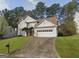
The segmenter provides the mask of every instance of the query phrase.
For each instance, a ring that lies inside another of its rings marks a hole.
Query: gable
[[[25,27],[27,27],[27,23],[29,23],[29,27],[34,27],[37,20],[34,19],[29,16],[28,16],[18,24],[18,27],[21,29]]]
[[[26,22],[35,22],[37,21],[29,16],[28,15],[25,19]]]
[[[45,21],[41,22],[38,26],[35,27],[45,27],[56,26],[56,25],[51,22],[50,22],[45,19],[43,20]]]

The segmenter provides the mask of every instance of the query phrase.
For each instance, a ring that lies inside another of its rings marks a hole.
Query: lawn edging
[[[57,38],[55,39],[54,40],[54,45],[53,43],[54,51],[55,51],[57,56],[59,57],[57,58],[61,58],[61,57],[57,51],[56,46],[56,42]]]

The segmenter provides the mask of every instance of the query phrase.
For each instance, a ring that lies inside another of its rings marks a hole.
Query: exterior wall
[[[74,17],[75,24],[76,28],[76,32],[79,33],[79,12],[76,12],[75,16]]]
[[[36,23],[37,22],[32,22],[34,23],[29,23],[28,27],[29,25],[29,29],[31,27],[35,28],[34,27]]]
[[[22,28],[27,27],[27,25],[24,20],[22,21],[18,24],[18,29],[24,29]]]
[[[25,21],[23,20],[20,24],[19,22],[18,29],[18,35],[27,36],[27,35],[25,31],[22,31],[23,28],[27,27],[27,25]],[[34,23],[29,23],[28,25],[29,29],[30,27],[34,27],[36,23],[37,22],[32,22]]]
[[[34,31],[34,36],[37,37],[57,37],[57,28],[55,27],[51,28],[35,28]],[[37,32],[37,30],[54,30],[51,32]]]
[[[26,27],[27,27],[27,26],[24,20],[22,21],[18,24],[18,35],[26,36],[26,32],[21,30]]]

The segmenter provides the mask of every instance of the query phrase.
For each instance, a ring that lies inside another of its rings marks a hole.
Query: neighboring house
[[[8,25],[8,23],[5,18],[5,17],[1,15],[0,18],[0,36],[1,34],[0,39],[2,35],[3,38],[13,37],[16,36],[16,32],[12,27]]]
[[[32,18],[29,16],[28,16],[18,24],[18,35],[20,35],[27,36],[26,32],[25,32],[21,30],[25,27],[29,27],[27,28],[33,27],[33,33],[34,31],[33,36],[38,37],[57,37],[57,22],[55,21],[57,21],[56,17],[52,16],[54,17],[51,17],[43,19],[36,20]]]
[[[14,37],[18,34],[17,33],[11,26],[9,26],[5,29],[7,30],[3,37],[5,38]]]
[[[76,12],[74,17],[74,21],[76,26],[76,32],[79,33],[79,12]]]

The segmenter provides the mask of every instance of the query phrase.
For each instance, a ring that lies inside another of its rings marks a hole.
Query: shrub
[[[58,35],[61,36],[67,36],[76,34],[76,29],[75,24],[73,20],[75,18],[71,17],[69,17],[65,19],[63,24],[61,24],[58,28]]]
[[[17,37],[22,37],[22,35],[17,35]]]
[[[0,39],[4,39],[3,38],[4,33],[2,32],[0,32]]]

